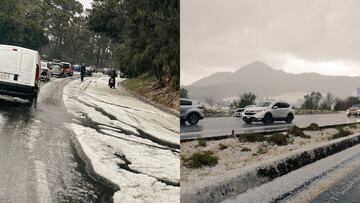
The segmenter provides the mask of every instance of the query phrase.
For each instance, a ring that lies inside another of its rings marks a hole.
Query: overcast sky
[[[262,61],[276,69],[282,69],[291,73],[314,72],[329,75],[360,75],[360,1],[354,0],[270,0],[226,0],[222,1],[214,0],[181,0],[181,85],[187,85],[203,77],[219,71],[233,71],[254,61]]]
[[[92,0],[77,0],[80,2],[84,5],[84,9],[90,9],[91,7],[91,3],[94,1]]]

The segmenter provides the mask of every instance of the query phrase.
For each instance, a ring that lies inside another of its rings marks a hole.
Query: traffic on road
[[[324,114],[317,114],[299,115],[295,115],[291,125],[283,121],[275,121],[271,124],[266,125],[260,122],[248,124],[244,122],[241,118],[235,117],[219,117],[205,118],[198,123],[197,125],[181,124],[181,140],[189,139],[193,139],[199,137],[214,137],[227,135],[231,135],[233,130],[235,134],[236,133],[257,132],[262,132],[287,129],[293,125],[301,127],[307,127],[312,123],[316,123],[320,126],[325,126],[341,124],[360,122],[360,118],[356,117],[347,117],[345,112],[336,112],[338,113]]]

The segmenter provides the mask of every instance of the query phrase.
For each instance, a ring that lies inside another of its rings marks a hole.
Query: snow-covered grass
[[[115,192],[114,202],[180,202],[180,192],[179,181],[180,177],[179,144],[179,119],[175,116],[167,113],[130,96],[122,88],[110,89],[107,85],[108,77],[91,77],[81,83],[79,80],[73,81],[64,88],[64,102],[67,109],[75,116],[71,126],[84,152],[90,159],[95,172],[120,187],[120,191]]]
[[[212,140],[206,141],[206,146],[204,147],[199,146],[198,141],[185,142],[181,144],[181,156],[186,158],[196,152],[211,151],[220,159],[217,165],[213,167],[205,167],[197,169],[190,169],[181,164],[181,183],[184,188],[182,191],[192,191],[207,185],[213,184],[216,179],[221,180],[227,174],[237,173],[239,171],[254,170],[256,166],[270,162],[272,160],[277,160],[283,157],[289,156],[299,150],[310,149],[330,141],[334,134],[335,134],[339,131],[335,128],[329,128],[317,131],[304,131],[305,134],[312,138],[308,139],[299,137],[291,137],[291,143],[284,146],[280,146],[266,142],[241,142],[236,138],[230,138],[218,140]],[[355,133],[360,132],[360,126],[358,125],[354,128],[344,127]]]

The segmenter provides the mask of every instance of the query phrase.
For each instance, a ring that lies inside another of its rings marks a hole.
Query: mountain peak
[[[245,73],[243,72],[250,73],[255,73],[272,72],[276,70],[270,67],[270,66],[265,63],[261,61],[255,61],[237,70],[235,73]]]

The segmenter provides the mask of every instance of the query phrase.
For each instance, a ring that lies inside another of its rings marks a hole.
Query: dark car
[[[74,65],[73,66],[73,71],[78,72],[80,72],[81,68],[81,65],[76,64]]]
[[[360,116],[360,104],[356,104],[354,105],[347,110],[347,116],[349,117],[353,116],[357,117]]]

